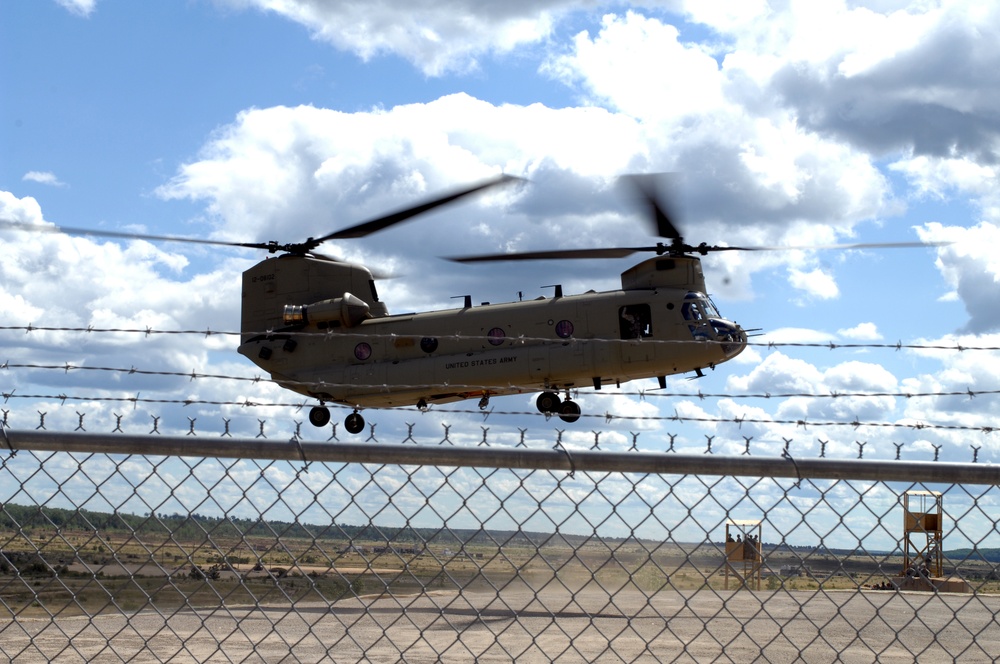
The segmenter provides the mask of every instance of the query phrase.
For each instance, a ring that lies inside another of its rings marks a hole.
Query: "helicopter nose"
[[[747,334],[739,325],[730,321],[717,319],[712,321],[714,328],[722,350],[727,359],[734,357],[742,352],[745,348],[747,344]]]

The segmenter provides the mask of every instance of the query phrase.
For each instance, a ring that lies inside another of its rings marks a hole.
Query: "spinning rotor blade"
[[[454,257],[448,257],[447,260],[462,263],[513,261],[525,260],[596,259],[624,258],[639,252],[652,252],[658,255],[699,254],[704,256],[711,252],[732,251],[750,251],[839,250],[896,248],[931,248],[951,245],[953,242],[910,242],[783,246],[722,246],[701,244],[697,246],[682,244],[668,246],[660,242],[656,246],[563,250],[507,253]]]
[[[43,233],[77,235],[123,239],[139,239],[160,242],[173,242],[251,248],[270,248],[267,243],[243,243],[176,236],[166,236],[118,231],[108,231],[56,226],[44,226],[0,219],[0,228]]]
[[[794,246],[722,246],[703,243],[692,245],[686,243],[675,223],[677,215],[671,198],[666,192],[672,174],[667,173],[626,175],[620,178],[631,186],[642,202],[651,212],[651,219],[656,235],[671,240],[670,244],[659,242],[654,246],[531,251],[521,252],[449,257],[451,261],[463,263],[536,260],[623,258],[639,252],[673,255],[698,254],[704,256],[711,252],[734,251],[848,250],[859,249],[936,247],[949,245],[951,242],[913,242],[867,243]]]
[[[503,175],[437,197],[415,206],[408,208],[340,230],[319,238],[311,238],[301,245],[306,252],[328,240],[351,239],[363,237],[404,221],[423,213],[452,202],[471,194],[496,186],[516,181],[522,181],[524,179],[508,175]]]
[[[711,250],[733,249],[744,251],[782,251],[805,250],[842,250],[865,249],[900,248],[930,248],[954,245],[951,241],[924,242],[914,241],[909,242],[867,243],[816,245],[763,246],[739,247],[719,247]]]
[[[683,238],[671,219],[677,218],[676,212],[670,208],[661,190],[661,185],[670,174],[638,174],[623,176],[622,180],[629,182],[645,203],[650,206],[656,234],[661,237],[670,239],[679,244],[683,242]]]
[[[551,259],[576,259],[599,258],[623,258],[642,251],[655,251],[656,247],[637,247],[632,248],[581,249],[577,250],[559,250],[482,255],[455,257],[446,257],[450,261],[462,263],[508,261]]]
[[[0,219],[0,228],[37,232],[54,233],[123,239],[139,239],[160,242],[175,242],[207,245],[262,249],[275,253],[280,251],[302,255],[308,254],[333,260],[313,252],[319,245],[328,240],[337,239],[360,238],[407,220],[413,217],[485,189],[524,179],[508,175],[502,175],[431,199],[421,204],[352,226],[318,238],[310,238],[300,243],[280,243],[276,241],[260,242],[235,242],[183,237],[65,227],[43,226],[4,219]]]

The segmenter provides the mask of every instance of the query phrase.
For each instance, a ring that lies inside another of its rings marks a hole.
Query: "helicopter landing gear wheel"
[[[565,400],[559,407],[559,416],[562,421],[569,423],[577,422],[581,415],[581,407],[575,402]]]
[[[329,409],[323,406],[317,406],[310,409],[308,417],[310,422],[313,426],[319,428],[324,427],[330,422],[331,416]]]
[[[358,434],[364,429],[365,421],[362,415],[355,411],[345,418],[344,426],[347,431],[352,434]]]
[[[540,394],[536,401],[536,406],[539,411],[545,414],[553,414],[559,412],[561,401],[559,395],[553,392],[546,391]]]

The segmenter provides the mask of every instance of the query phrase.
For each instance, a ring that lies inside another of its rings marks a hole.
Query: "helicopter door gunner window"
[[[636,339],[652,336],[651,321],[651,311],[649,305],[645,304],[637,304],[635,305],[627,305],[620,308],[619,313],[620,333],[622,339]]]
[[[496,346],[503,344],[505,339],[505,333],[503,329],[498,327],[494,327],[487,333],[487,338],[490,344]]]

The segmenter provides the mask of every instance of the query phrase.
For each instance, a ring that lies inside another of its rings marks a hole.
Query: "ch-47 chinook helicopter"
[[[474,306],[467,295],[462,308],[391,315],[377,293],[370,269],[326,257],[314,251],[325,241],[363,237],[469,195],[520,179],[502,176],[433,198],[418,205],[301,243],[251,243],[40,226],[0,220],[0,226],[15,229],[264,249],[279,256],[266,258],[243,273],[240,352],[265,371],[281,386],[320,401],[308,412],[311,424],[325,427],[332,417],[326,403],[337,403],[352,409],[343,424],[350,433],[360,433],[366,424],[360,409],[438,404],[476,398],[483,409],[494,396],[537,392],[537,410],[573,423],[582,415],[579,405],[569,397],[572,390],[656,377],[662,389],[668,375],[701,372],[737,356],[747,345],[747,331],[722,317],[709,298],[699,257],[715,251],[789,249],[805,247],[735,247],[686,244],[657,193],[657,176],[628,176],[649,206],[654,233],[666,241],[649,246],[511,253],[451,258],[459,262],[615,258],[646,252],[655,255],[622,272],[620,290],[566,295],[557,285],[551,298]],[[862,248],[876,246],[931,246],[924,243],[897,243],[885,245],[837,245],[811,248]]]
[[[657,254],[622,273],[620,290],[567,295],[556,285],[553,298],[473,306],[469,296],[460,309],[391,315],[378,297],[371,272],[363,267],[334,261],[309,253],[325,240],[359,237],[445,202],[515,178],[502,177],[437,199],[415,208],[300,244],[265,247],[285,254],[261,262],[244,272],[240,352],[269,373],[280,385],[321,401],[308,415],[313,426],[325,426],[331,418],[326,401],[354,407],[344,422],[349,433],[360,433],[365,423],[359,408],[413,406],[424,410],[431,404],[479,398],[479,408],[485,408],[493,396],[538,392],[537,409],[572,423],[581,417],[581,407],[569,397],[571,389],[656,377],[664,388],[666,376],[711,368],[738,355],[747,345],[746,331],[722,317],[708,296],[698,256],[730,247],[687,246],[658,201],[651,180],[633,178],[652,207],[658,235],[672,242],[653,246],[470,256],[450,259],[466,263],[486,261],[624,257],[641,251]]]

